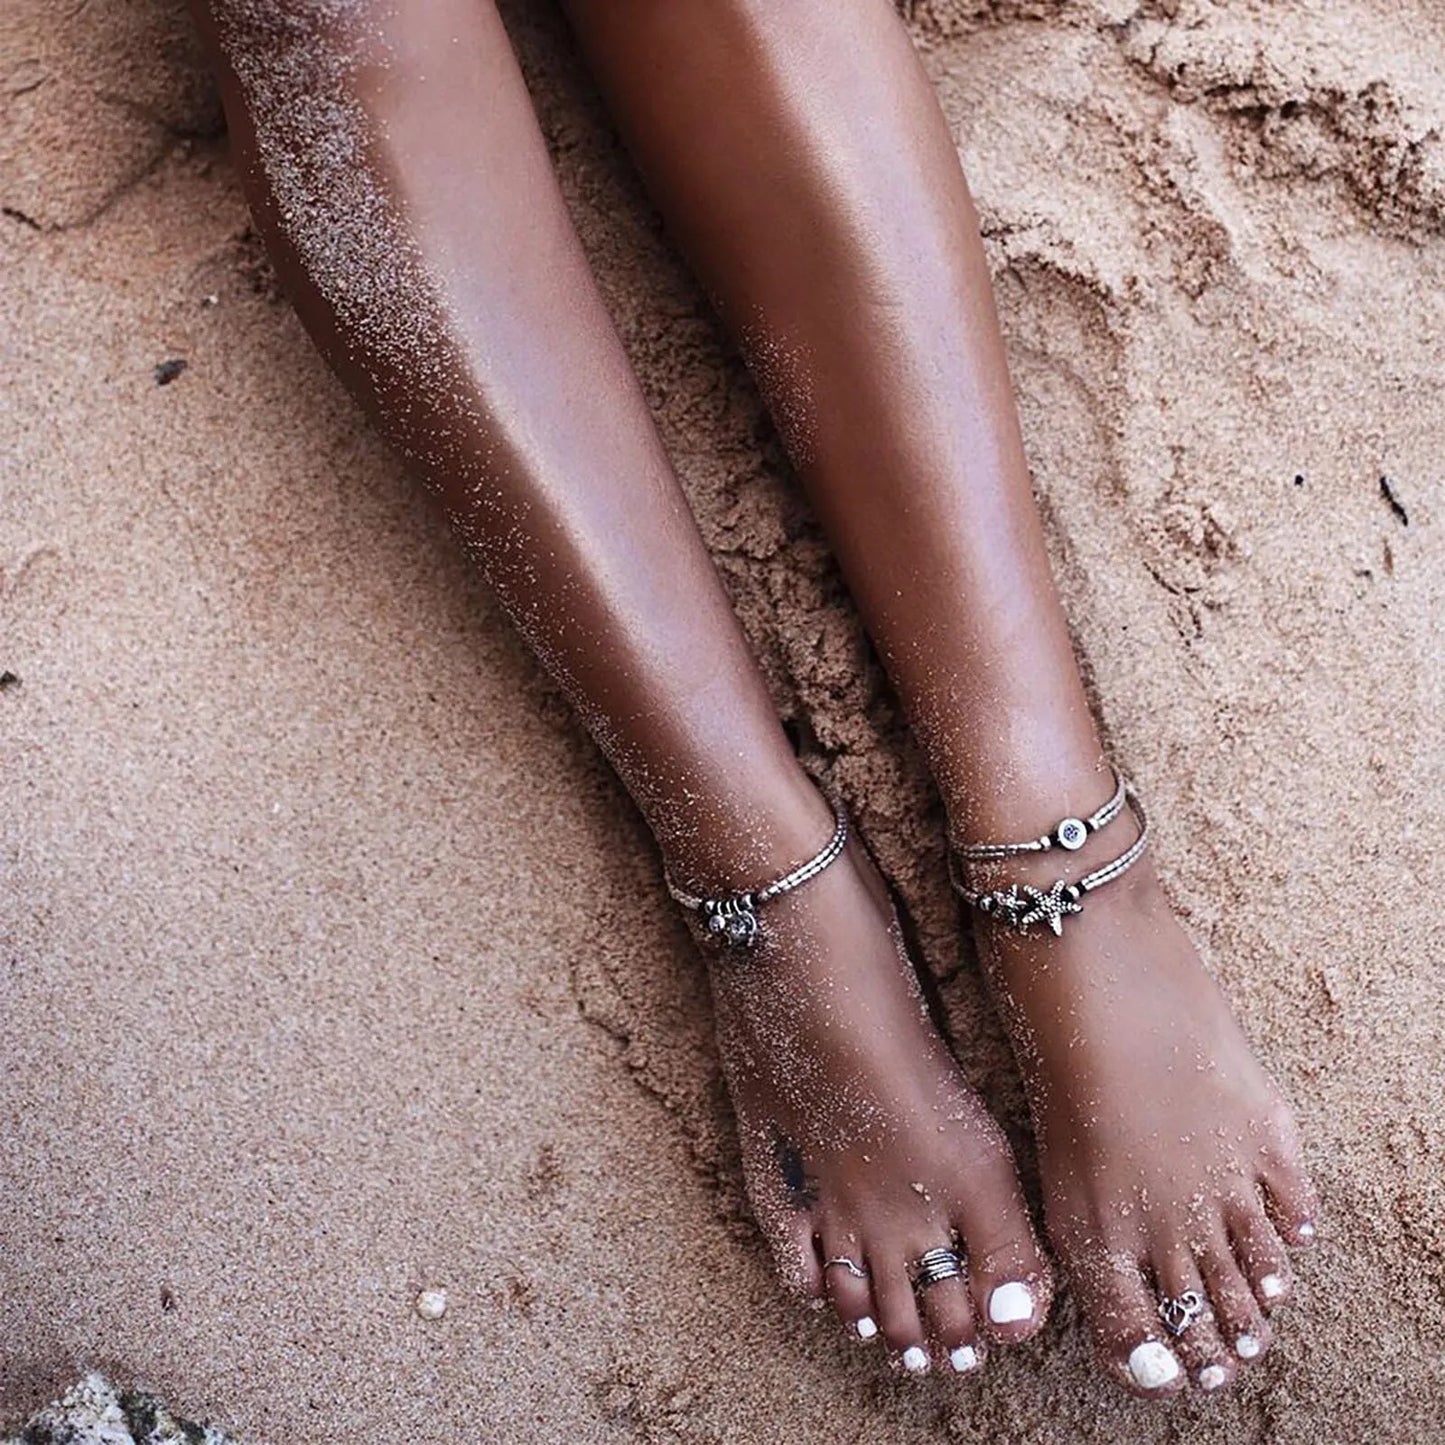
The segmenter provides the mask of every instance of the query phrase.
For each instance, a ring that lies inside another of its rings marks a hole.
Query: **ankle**
[[[1025,934],[1046,928],[1058,936],[1064,931],[1065,921],[1082,912],[1087,902],[1091,916],[1112,903],[1137,908],[1156,904],[1161,893],[1148,851],[1148,825],[1142,803],[1120,776],[1115,773],[1113,794],[1084,819],[1065,819],[1032,839],[990,840],[988,845],[953,849],[951,864],[956,889],[981,920],[1007,932]],[[1006,847],[1017,850],[990,857],[986,847]]]
[[[756,890],[814,857],[828,842],[836,823],[831,805],[812,778],[795,759],[768,774],[752,771],[734,787],[717,788],[705,795],[683,788],[658,815],[653,828],[669,877],[688,892],[715,897]]]
[[[1084,819],[1096,811],[1114,791],[1115,781],[1110,762],[1098,746],[1060,750],[1029,763],[1015,762],[992,769],[951,770],[946,782],[940,775],[940,786],[948,819],[949,842],[956,846],[1024,841],[1052,834],[1064,818]],[[1058,854],[1050,852],[1038,856],[1057,862]],[[1097,841],[1097,835],[1092,835],[1086,847]]]

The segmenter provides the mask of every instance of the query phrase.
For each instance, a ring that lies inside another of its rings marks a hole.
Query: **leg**
[[[1086,815],[1108,796],[1100,744],[1075,664],[1035,508],[975,213],[945,121],[888,0],[759,2],[755,0],[567,0],[575,26],[667,218],[740,339],[830,535],[864,617],[930,758],[958,840],[1031,837],[1067,812]],[[1094,895],[1062,939],[1040,942],[986,927],[983,941],[1031,1095],[1053,1239],[1068,1263],[1105,1358],[1125,1382],[1155,1392],[1183,1383],[1170,1352],[1135,1348],[1160,1336],[1152,1291],[1177,1292],[1203,1272],[1219,1319],[1254,1341],[1288,1279],[1281,1241],[1305,1243],[1312,1204],[1289,1116],[1166,905],[1147,858],[1127,876]],[[1236,1364],[1212,1324],[1193,1326],[1185,1361],[1213,1388]],[[1124,822],[1084,846],[1071,878],[1112,857],[1133,824]],[[1050,854],[1044,871],[1013,870],[1025,883],[1059,875]]]
[[[771,879],[814,853],[833,827],[830,812],[796,762],[665,456],[568,222],[515,60],[491,0],[436,0],[424,6],[214,0],[200,8],[254,214],[308,329],[377,422],[439,494],[462,537],[529,640],[566,688],[648,818],[673,876],[697,892],[724,892]],[[861,1256],[891,1248],[909,1231],[933,1237],[959,1222],[997,1242],[1000,1261],[1025,1278],[1042,1274],[1005,1145],[925,1020],[884,889],[856,842],[833,868],[768,909],[769,937],[757,960],[723,962],[715,976],[720,1032],[754,1204],[787,1278],[818,1297],[825,1281],[815,1239],[839,1240]],[[897,1345],[922,1346],[921,1327],[898,1311]],[[871,1291],[848,1296],[853,1321],[874,1310]]]

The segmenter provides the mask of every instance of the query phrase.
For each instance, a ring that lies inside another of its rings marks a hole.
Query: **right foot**
[[[737,1117],[747,1184],[757,1218],[786,1283],[804,1298],[831,1300],[846,1331],[857,1340],[882,1336],[898,1369],[921,1374],[933,1365],[965,1373],[981,1363],[987,1344],[1020,1341],[1037,1331],[1046,1316],[1052,1288],[1019,1187],[1010,1150],[997,1124],[965,1082],[931,1022],[885,886],[860,844],[853,838],[840,858],[812,881],[764,906],[759,915],[766,936],[754,950],[742,954],[707,944],[722,1059]],[[915,1292],[909,1269],[927,1249],[952,1244],[965,1258],[967,1274]],[[829,1259],[850,1261],[867,1274],[861,1277]]]

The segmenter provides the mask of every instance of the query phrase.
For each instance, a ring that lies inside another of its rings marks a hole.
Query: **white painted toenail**
[[[855,1326],[856,1333],[861,1340],[870,1340],[878,1334],[878,1328],[874,1320],[868,1316],[863,1316],[856,1321]]]
[[[1282,1298],[1286,1292],[1286,1286],[1284,1281],[1279,1275],[1271,1273],[1262,1277],[1259,1282],[1259,1289],[1262,1296],[1265,1300],[1276,1300]]]
[[[444,1314],[447,1303],[446,1290],[438,1288],[424,1289],[417,1295],[414,1306],[416,1312],[422,1319],[433,1320],[438,1319]]]
[[[1252,1359],[1259,1355],[1261,1348],[1261,1342],[1251,1334],[1241,1334],[1236,1341],[1235,1352],[1241,1359]]]
[[[918,1346],[911,1346],[906,1349],[902,1356],[902,1362],[904,1369],[911,1373],[922,1373],[927,1371],[929,1367],[929,1358],[925,1350]]]
[[[1134,1348],[1128,1359],[1128,1368],[1136,1383],[1143,1389],[1157,1389],[1172,1383],[1180,1373],[1180,1366],[1176,1357],[1168,1347],[1157,1341],[1144,1341]]]
[[[1306,1222],[1299,1225],[1297,1232],[1298,1239],[1303,1242],[1311,1241],[1315,1238],[1316,1232],[1315,1226],[1311,1222]]]
[[[1219,1388],[1225,1384],[1228,1376],[1225,1368],[1219,1365],[1209,1365],[1200,1371],[1198,1378],[1199,1387],[1206,1391],[1212,1391]]]
[[[1034,1307],[1033,1297],[1028,1287],[1020,1282],[1009,1282],[995,1288],[990,1296],[989,1307],[989,1319],[996,1324],[1005,1324],[1029,1320],[1032,1316]]]
[[[973,1346],[965,1344],[957,1347],[949,1353],[950,1364],[955,1372],[962,1373],[975,1369],[979,1363],[979,1358],[976,1350]]]

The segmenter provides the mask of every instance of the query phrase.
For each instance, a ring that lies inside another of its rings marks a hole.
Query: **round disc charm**
[[[1076,850],[1082,846],[1087,839],[1088,831],[1085,823],[1076,818],[1066,818],[1060,822],[1056,830],[1055,837],[1059,846],[1070,851]]]

